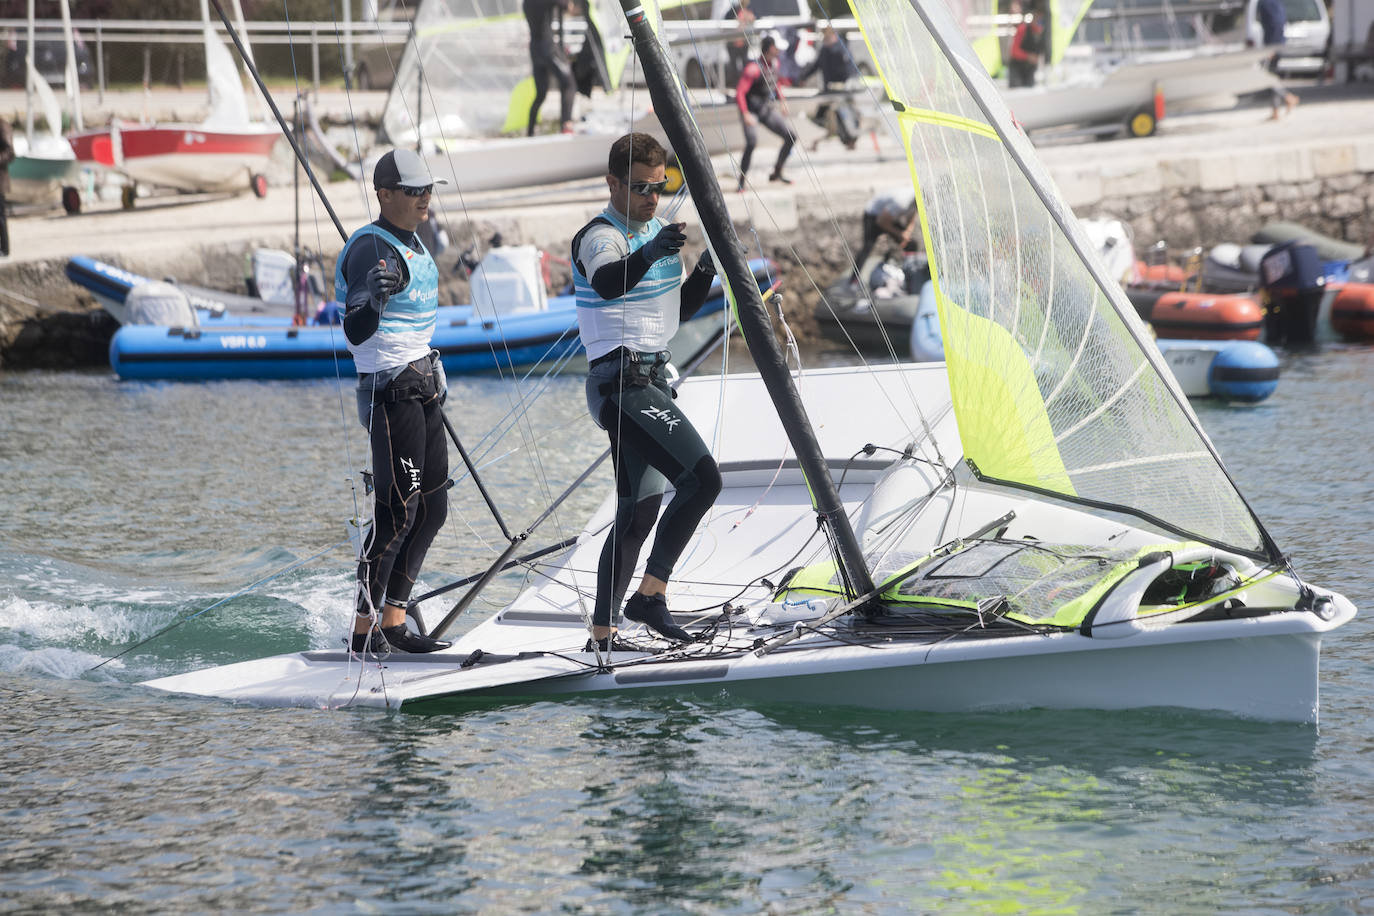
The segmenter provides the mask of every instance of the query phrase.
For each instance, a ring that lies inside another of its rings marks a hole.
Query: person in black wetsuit
[[[792,183],[783,174],[783,168],[795,142],[795,137],[786,119],[786,106],[778,81],[776,66],[780,53],[772,36],[766,36],[761,40],[759,58],[746,66],[736,86],[736,102],[739,109],[745,137],[745,147],[741,160],[738,190],[743,191],[746,185],[746,177],[758,137],[757,124],[762,124],[783,139],[783,143],[769,178],[773,182]]]
[[[539,113],[547,94],[551,75],[558,81],[560,93],[560,129],[566,133],[573,129],[572,115],[576,88],[573,72],[561,42],[563,14],[571,9],[571,0],[523,0],[523,11],[530,30],[530,52],[535,91],[535,95],[529,114],[527,136],[533,136],[539,117]],[[554,32],[555,18],[559,26],[557,39]]]
[[[428,549],[447,515],[448,457],[441,405],[448,391],[442,365],[430,343],[437,319],[438,269],[415,230],[427,217],[434,179],[417,153],[401,148],[383,155],[373,171],[380,218],[353,233],[339,256],[335,274],[336,296],[345,302],[344,332],[359,374],[358,397],[359,419],[369,431],[375,486],[374,524],[358,567],[358,592],[351,645],[353,651],[426,653],[446,648],[451,644],[409,631],[405,625],[406,605]]]
[[[859,133],[859,114],[848,94],[850,80],[858,78],[859,74],[848,51],[841,42],[839,35],[833,27],[825,26],[822,43],[814,60],[799,72],[796,83],[803,82],[816,72],[821,73],[821,90],[827,93],[845,93],[840,98],[819,104],[812,121],[826,128],[827,136],[838,136],[848,149],[854,149]],[[820,141],[816,140],[812,147],[813,151]]]
[[[620,138],[611,147],[608,166],[609,205],[574,236],[571,250],[580,334],[590,365],[586,393],[590,415],[609,436],[617,490],[616,516],[599,561],[592,636],[603,650],[611,646],[615,619],[647,536],[658,525],[641,584],[624,606],[624,615],[675,641],[691,639],[673,620],[667,608],[666,589],[675,564],[722,488],[720,473],[704,441],[676,405],[663,372],[670,355],[666,348],[680,322],[693,317],[708,295],[716,271],[708,250],[685,276],[679,252],[685,240],[681,225],[654,216],[665,182],[666,153],[649,134],[633,133]],[[675,494],[659,520],[659,510],[667,481],[672,480]]]

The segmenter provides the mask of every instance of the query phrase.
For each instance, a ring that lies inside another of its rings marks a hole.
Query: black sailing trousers
[[[588,399],[595,418],[608,433],[616,479],[617,505],[614,524],[605,542],[599,564],[592,624],[606,628],[617,617],[645,540],[658,520],[657,530],[645,569],[646,574],[667,581],[698,525],[721,491],[721,476],[709,449],[685,415],[677,408],[667,384],[657,377],[650,384],[633,383],[629,374],[618,377],[619,364],[594,367],[588,378]],[[659,519],[659,507],[668,481],[673,483],[675,493]]]
[[[374,524],[357,575],[365,595],[360,593],[356,613],[367,616],[370,608],[380,612],[384,603],[405,607],[428,549],[445,520],[447,511],[448,453],[440,399],[432,384],[417,380],[413,363],[387,387],[393,391],[419,388],[419,395],[388,401],[378,398],[371,409],[371,449],[375,488]]]

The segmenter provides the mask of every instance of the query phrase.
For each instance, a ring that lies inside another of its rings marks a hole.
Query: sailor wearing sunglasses
[[[438,273],[434,260],[415,232],[428,215],[433,185],[447,181],[433,178],[421,158],[413,151],[398,148],[383,155],[374,169],[374,185],[379,205],[379,218],[353,233],[338,258],[335,277],[336,295],[345,303],[344,332],[359,375],[358,404],[360,421],[369,431],[376,500],[373,526],[358,568],[358,589],[351,646],[354,652],[432,652],[450,645],[406,629],[406,606],[428,548],[445,519],[447,507],[448,454],[441,406],[448,391],[441,364],[430,343],[437,319]]]
[[[699,522],[719,494],[722,477],[700,434],[677,408],[663,372],[670,355],[666,346],[681,322],[690,319],[704,303],[716,271],[708,250],[686,276],[679,253],[685,241],[682,223],[671,223],[655,215],[665,185],[666,151],[651,135],[633,132],[611,146],[608,167],[609,206],[574,236],[571,248],[580,335],[589,359],[587,398],[592,419],[609,435],[616,477],[617,505],[615,520],[600,557],[591,634],[601,651],[612,647],[615,621],[645,540],[658,525],[642,581],[623,609],[625,616],[672,640],[687,641],[691,636],[674,622],[665,602],[668,580]],[[659,510],[668,480],[675,492],[660,520]]]

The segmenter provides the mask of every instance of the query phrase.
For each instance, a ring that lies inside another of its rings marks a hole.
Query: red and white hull
[[[273,149],[281,134],[276,126],[252,125],[231,129],[208,129],[202,125],[167,124],[123,126],[84,132],[68,137],[79,162],[115,170],[136,182],[196,192],[248,189],[250,177],[265,170]]]

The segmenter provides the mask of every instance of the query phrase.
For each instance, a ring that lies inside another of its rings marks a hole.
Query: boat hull
[[[1255,341],[1239,341],[1177,340],[1161,339],[1156,342],[1166,363],[1185,394],[1190,397],[1213,397],[1225,400],[1245,402],[1259,402],[1269,397],[1277,388],[1280,371],[1279,358],[1268,346]]]
[[[1351,619],[1354,606],[1339,598],[1339,612],[1329,622],[1301,611],[1254,620],[1198,623],[1115,641],[1072,634],[874,648],[860,646],[643,664],[644,656],[620,655],[621,667],[598,671],[593,656],[565,646],[559,656],[541,656],[465,666],[475,647],[470,641],[430,656],[399,656],[367,664],[342,652],[307,652],[230,665],[146,682],[150,688],[272,706],[414,708],[486,698],[512,699],[630,691],[725,696],[742,700],[946,713],[1042,708],[1115,710],[1148,706],[1198,710],[1273,721],[1316,722],[1319,708],[1318,668],[1322,633]]]
[[[354,365],[341,326],[292,327],[285,320],[279,326],[203,326],[192,329],[131,325],[120,328],[112,338],[109,352],[111,366],[122,380],[304,379],[355,375]],[[449,373],[459,374],[517,368],[555,359],[580,346],[574,308],[567,306],[528,315],[506,316],[499,325],[467,317],[450,317],[436,328],[432,341]]]
[[[213,130],[200,125],[172,124],[141,126],[122,126],[115,130],[88,131],[69,138],[78,161],[115,170],[136,182],[194,192],[213,192],[248,189],[250,176],[263,172],[281,135],[277,128],[264,125],[232,130]]]

